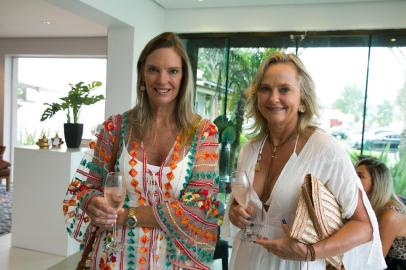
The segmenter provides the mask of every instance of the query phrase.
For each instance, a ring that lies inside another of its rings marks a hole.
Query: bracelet
[[[308,245],[309,246],[310,245],[306,244],[306,252],[305,261],[308,261],[309,249]]]
[[[308,244],[307,247],[307,252],[311,253],[310,254],[310,261],[315,261],[316,257],[315,250],[312,244]],[[307,257],[306,255],[306,259],[307,261]]]

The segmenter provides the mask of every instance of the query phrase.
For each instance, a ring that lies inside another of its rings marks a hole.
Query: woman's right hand
[[[229,219],[232,224],[241,229],[245,228],[247,225],[251,225],[252,223],[252,218],[255,217],[255,207],[249,204],[247,208],[242,207],[242,206],[237,203],[233,202],[230,207],[229,215]]]
[[[95,197],[91,198],[85,212],[90,218],[94,224],[101,228],[107,228],[112,227],[114,223],[117,218],[117,211],[113,208],[108,205],[104,197],[100,196],[93,196]]]

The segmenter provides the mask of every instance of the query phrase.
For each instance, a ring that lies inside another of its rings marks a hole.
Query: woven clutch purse
[[[291,231],[291,237],[305,244],[313,244],[326,238],[335,232],[343,226],[343,220],[341,217],[341,208],[334,196],[314,175],[307,174],[303,183],[296,211],[294,222]],[[341,269],[343,255],[338,256],[330,257],[326,258],[327,263],[332,265],[337,269]]]

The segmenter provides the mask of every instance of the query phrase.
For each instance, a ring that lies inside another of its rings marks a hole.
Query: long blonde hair
[[[253,131],[252,134],[254,136],[254,140],[262,139],[267,135],[269,130],[266,120],[259,111],[257,104],[258,95],[257,94],[266,70],[272,65],[283,63],[291,63],[296,67],[300,80],[301,103],[304,107],[304,112],[298,112],[299,118],[298,130],[299,134],[303,134],[308,127],[317,127],[314,119],[318,114],[318,106],[315,91],[315,85],[313,80],[301,60],[295,54],[288,54],[281,52],[272,53],[266,60],[264,60],[257,72],[256,76],[247,89],[246,94],[248,101],[248,117],[254,117]]]
[[[173,48],[180,57],[182,62],[182,73],[183,75],[179,92],[176,101],[176,113],[175,117],[177,126],[186,141],[190,140],[197,125],[201,117],[195,113],[193,101],[193,95],[194,89],[193,78],[190,61],[179,37],[174,32],[164,32],[149,41],[140,54],[137,64],[137,102],[135,107],[129,113],[129,122],[134,128],[134,133],[136,137],[142,139],[146,130],[150,129],[152,118],[152,110],[145,89],[144,70],[147,57],[156,50],[162,48]]]
[[[364,164],[371,177],[372,184],[372,188],[370,197],[370,201],[373,208],[377,215],[378,215],[383,211],[386,204],[391,200],[393,200],[398,203],[401,208],[405,208],[405,205],[400,201],[395,193],[393,185],[393,180],[389,168],[382,162],[372,157],[363,157],[357,162],[355,166],[356,168]]]

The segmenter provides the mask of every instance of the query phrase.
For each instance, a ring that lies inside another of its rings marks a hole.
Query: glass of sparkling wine
[[[119,172],[109,172],[105,180],[104,189],[104,196],[109,206],[110,206],[118,211],[122,206],[125,198],[126,193],[126,189],[124,180],[123,175]],[[110,243],[106,244],[106,249],[115,252],[121,251],[123,247],[123,243],[117,240],[116,231],[116,222],[114,222],[113,227],[113,235]]]
[[[231,182],[231,191],[234,198],[238,203],[240,205],[244,208],[247,208],[249,204],[250,200],[250,195],[251,187],[248,176],[247,176],[246,172],[240,172],[242,173],[234,172],[232,173]],[[249,241],[253,240],[253,237],[252,232],[250,226],[246,226],[241,237],[241,240]]]

